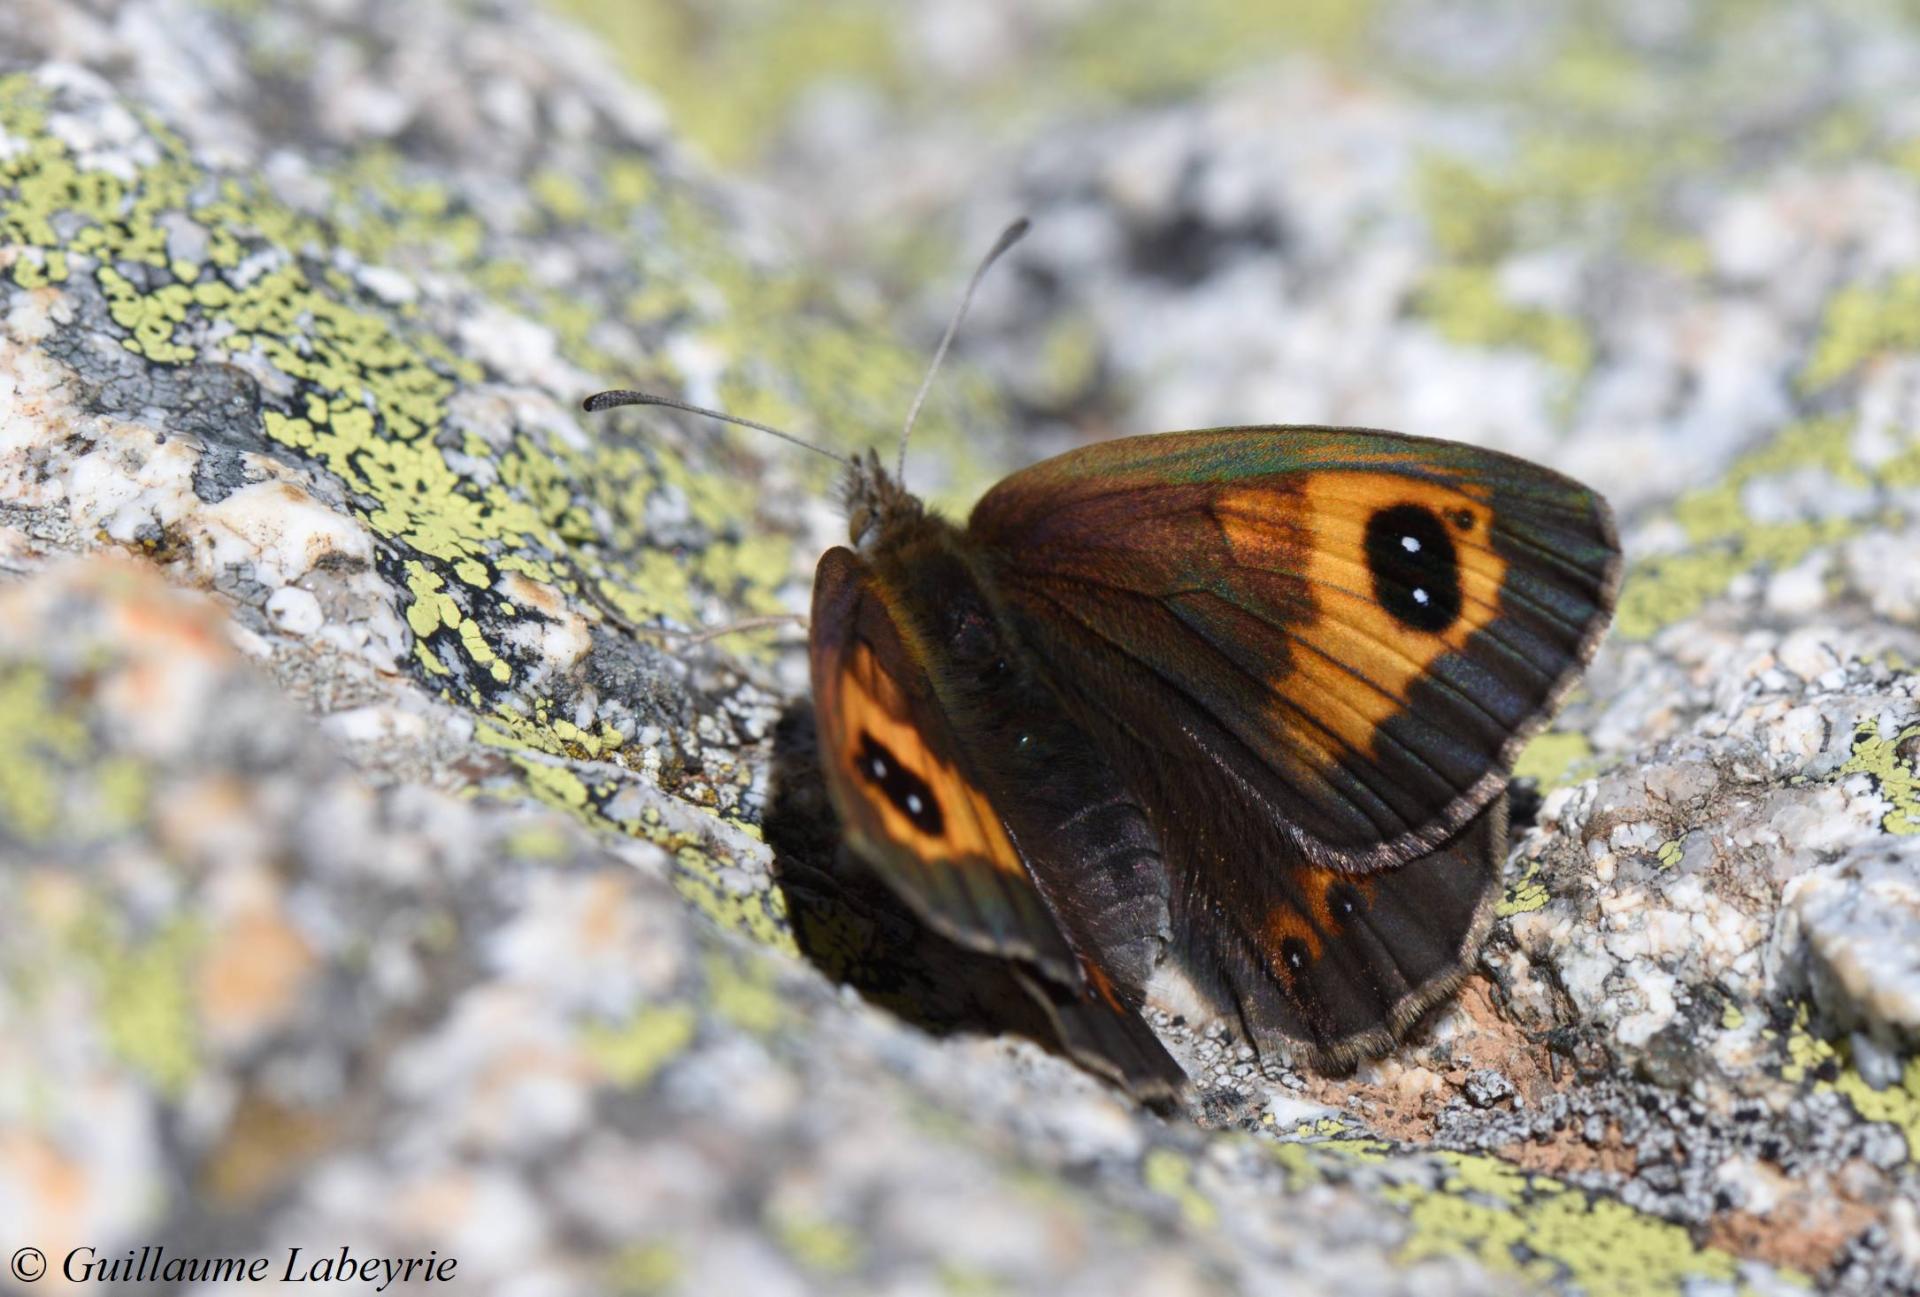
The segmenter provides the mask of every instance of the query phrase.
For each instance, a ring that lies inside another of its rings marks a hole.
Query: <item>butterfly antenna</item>
[[[943,361],[981,281],[993,264],[1028,232],[1030,221],[1025,217],[1020,217],[1006,227],[975,269],[965,289],[958,307],[949,322],[921,384],[909,408],[901,433],[896,468],[896,480],[903,479],[907,444],[913,426]]]
[[[770,425],[662,396],[631,390],[610,390],[594,394],[583,401],[583,409],[591,413],[622,406],[633,405],[661,406],[701,415],[720,421],[764,432],[851,467],[851,461],[846,457]]]

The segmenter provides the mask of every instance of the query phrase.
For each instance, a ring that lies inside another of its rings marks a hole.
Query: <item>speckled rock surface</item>
[[[73,1248],[186,1255],[452,1257],[471,1292],[1759,1292],[1912,1290],[1920,1262],[1920,784],[1920,588],[1910,556],[1920,529],[1920,36],[1874,6],[1574,7],[1304,6],[1278,27],[1207,2],[1172,29],[1141,7],[772,6],[751,29],[653,4],[323,4],[19,1],[0,11],[0,896],[0,1250]],[[1198,1085],[1186,1110],[1148,1113],[1018,1037],[923,1031],[934,987],[884,967],[886,920],[783,892],[764,841],[776,734],[805,674],[791,633],[691,646],[670,632],[803,605],[813,556],[839,528],[815,463],[721,428],[649,415],[585,422],[576,398],[611,381],[666,386],[853,447],[887,435],[970,254],[1015,209],[1038,226],[981,302],[912,474],[955,502],[1014,463],[1109,432],[1273,419],[1376,423],[1497,444],[1582,474],[1618,502],[1631,563],[1618,624],[1585,688],[1521,763],[1541,793],[1482,969],[1403,1051],[1339,1080],[1268,1071],[1217,1025],[1159,1020]],[[705,90],[738,66],[770,72],[721,104]]]

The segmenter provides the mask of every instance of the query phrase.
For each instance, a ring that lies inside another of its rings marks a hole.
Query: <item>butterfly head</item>
[[[914,524],[925,516],[924,504],[885,469],[876,453],[871,449],[853,459],[843,479],[843,499],[849,520],[849,538],[856,551],[869,551],[883,543],[886,537]]]

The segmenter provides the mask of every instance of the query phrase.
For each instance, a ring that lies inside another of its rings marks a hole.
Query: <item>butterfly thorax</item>
[[[885,470],[875,452],[870,449],[851,463],[842,485],[843,501],[849,518],[849,537],[854,549],[868,555],[905,534],[924,527],[927,517],[923,503]]]

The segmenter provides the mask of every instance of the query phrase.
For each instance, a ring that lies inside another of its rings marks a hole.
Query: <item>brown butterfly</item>
[[[817,567],[809,645],[821,764],[846,840],[933,929],[967,946],[1017,963],[1074,1058],[1145,1096],[1173,1093],[1185,1076],[1141,1016],[1149,980],[1165,957],[1263,1052],[1333,1069],[1384,1050],[1461,980],[1487,933],[1506,849],[1506,781],[1517,747],[1542,725],[1595,649],[1614,602],[1621,562],[1608,506],[1594,492],[1554,472],[1491,450],[1387,432],[1329,427],[1251,426],[1129,437],[1072,451],[1015,473],[987,492],[961,527],[929,511],[871,451],[846,465],[851,548],[831,548]],[[934,360],[937,368],[983,272],[1026,228],[1017,222],[979,266]],[[695,408],[637,392],[591,397],[589,410],[633,402]]]

